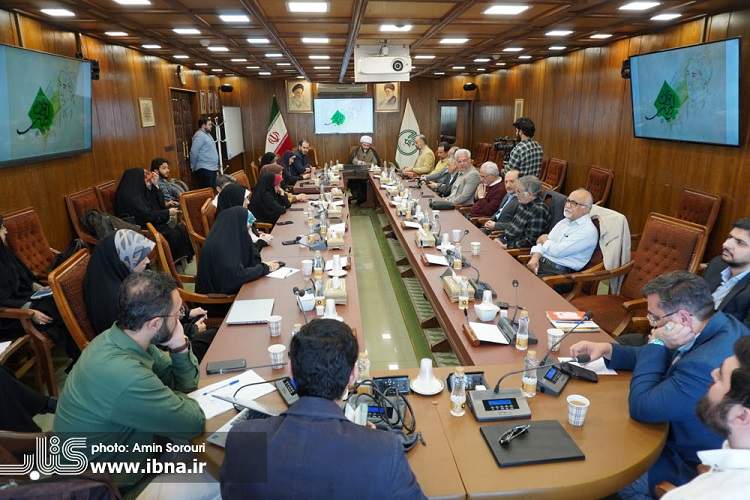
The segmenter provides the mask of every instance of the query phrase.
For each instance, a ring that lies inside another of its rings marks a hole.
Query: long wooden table
[[[559,399],[540,394],[530,401],[533,419],[558,419],[587,456],[585,461],[499,469],[479,432],[480,425],[469,412],[459,419],[449,415],[449,395],[446,390],[434,397],[409,396],[417,421],[417,429],[422,432],[427,446],[417,445],[408,455],[408,460],[424,492],[431,498],[467,498],[522,497],[531,495],[535,498],[598,498],[614,492],[640,475],[657,459],[666,437],[666,425],[642,425],[629,418],[627,403],[629,374],[601,377],[598,385],[572,381]],[[417,277],[420,281],[454,350],[466,366],[477,365],[491,383],[504,373],[522,367],[523,354],[510,346],[471,346],[462,333],[463,315],[444,293],[439,275],[445,268],[426,266],[418,256],[424,251],[416,246],[414,231],[403,229],[378,180],[371,177],[370,182],[377,201],[387,215]],[[455,211],[441,212],[442,230],[470,229],[464,241],[467,250],[469,241],[482,241],[481,256],[468,258],[480,271],[482,280],[490,283],[504,300],[512,305],[516,303],[511,282],[518,279],[518,303],[529,311],[532,329],[540,338],[538,351],[546,351],[546,309],[571,310],[573,307]],[[249,366],[268,363],[267,346],[276,343],[289,343],[292,324],[305,322],[291,293],[292,287],[305,285],[305,281],[299,273],[285,280],[266,278],[244,285],[237,298],[276,298],[274,312],[283,316],[282,337],[271,339],[266,325],[221,327],[202,363],[201,387],[223,379],[228,376],[205,376],[205,363],[218,360],[245,357]],[[278,226],[273,230],[274,240],[262,253],[264,261],[277,257],[293,267],[299,267],[302,259],[311,258],[312,252],[298,245],[282,246],[281,242],[306,232],[307,226],[301,211],[288,211],[280,220],[293,220],[291,225]],[[361,348],[363,340],[354,266],[346,277],[349,303],[336,309],[357,332]],[[568,426],[564,394],[581,393],[592,401],[585,427],[575,428]],[[204,458],[215,477],[223,460],[224,450],[209,444]],[[232,417],[234,412],[230,411],[209,420],[202,440]],[[286,407],[276,392],[259,399],[264,404],[282,410]],[[604,340],[609,338],[602,333],[565,339],[562,351],[581,338]],[[267,379],[290,373],[287,367],[281,370],[257,369],[258,374]],[[346,255],[352,243],[348,226],[343,250],[323,252],[330,259],[333,253]],[[520,387],[520,376],[504,381],[504,387]],[[437,368],[435,374],[443,380],[453,369]],[[388,373],[415,376],[417,370],[406,369]],[[348,223],[348,206],[342,219]],[[424,206],[430,201],[421,196]],[[470,306],[470,320],[475,320]]]

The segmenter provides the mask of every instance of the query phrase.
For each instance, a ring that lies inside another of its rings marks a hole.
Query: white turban
[[[371,145],[372,143],[372,138],[371,136],[363,135],[360,139],[360,143],[362,143]]]

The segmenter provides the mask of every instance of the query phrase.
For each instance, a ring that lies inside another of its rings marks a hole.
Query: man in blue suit
[[[225,460],[221,472],[222,499],[262,498],[267,499],[391,499],[421,499],[425,498],[406,459],[402,444],[393,434],[356,425],[348,421],[339,405],[358,376],[357,366],[358,344],[349,326],[334,319],[314,319],[291,339],[289,355],[293,374],[300,399],[279,417],[247,421],[234,427],[227,437]],[[265,478],[254,477],[265,466]]]
[[[670,423],[669,435],[662,454],[649,471],[618,494],[623,500],[651,498],[656,484],[665,480],[678,486],[690,481],[697,473],[697,451],[721,447],[722,439],[699,420],[695,408],[712,383],[711,371],[721,365],[724,359],[732,355],[734,343],[741,337],[750,333],[740,321],[721,312],[714,312],[714,303],[708,284],[701,278],[686,271],[675,271],[655,278],[642,289],[648,303],[648,317],[652,330],[648,344],[638,347],[610,343],[578,342],[571,347],[572,355],[589,354],[593,360],[604,356],[609,368],[633,370],[630,387],[629,408],[631,418],[646,423]]]

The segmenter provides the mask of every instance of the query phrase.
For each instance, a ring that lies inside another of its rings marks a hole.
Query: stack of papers
[[[507,345],[509,343],[507,339],[495,324],[490,324],[475,322],[469,322],[469,325],[477,339],[481,342],[488,342]]]
[[[425,258],[429,264],[435,265],[448,266],[449,264],[445,256],[441,255],[429,254],[424,254]]]
[[[575,327],[575,332],[587,333],[599,331],[600,327],[593,321],[582,321],[585,313],[581,311],[546,311],[547,318],[553,326],[566,332],[570,331]]]
[[[421,229],[419,228],[421,227],[419,223],[410,221],[403,221],[403,224],[405,228]]]
[[[247,370],[241,374],[202,388],[187,395],[198,402],[205,415],[206,419],[209,419],[233,408],[233,404],[213,397],[213,395],[220,395],[228,397],[233,397],[236,391],[245,384],[260,382],[265,380],[252,370]],[[277,389],[271,384],[267,383],[247,387],[241,390],[239,399],[247,401],[256,399]]]
[[[4,342],[0,342],[0,356],[7,350],[10,345],[11,345],[12,341],[6,341]]]
[[[271,278],[280,279],[284,279],[298,272],[300,270],[298,269],[284,266],[268,274],[267,276]]]
[[[348,258],[347,256],[343,256],[340,258],[340,262],[342,269],[346,268],[348,265]],[[332,271],[333,269],[333,260],[331,259],[332,260],[327,260],[325,266],[325,271]]]

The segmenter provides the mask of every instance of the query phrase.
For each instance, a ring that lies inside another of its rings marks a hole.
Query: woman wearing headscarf
[[[250,192],[238,184],[234,184],[226,187],[219,195],[219,199],[216,214],[217,217],[225,209],[235,206],[241,206],[247,208],[249,202]],[[263,248],[270,245],[270,241],[274,238],[269,234],[259,232],[253,224],[250,229],[250,235],[254,244],[259,251]]]
[[[170,249],[175,260],[184,258],[188,260],[193,257],[193,250],[187,232],[182,225],[176,223],[179,210],[173,206],[168,208],[158,187],[158,175],[138,168],[125,170],[122,176],[116,192],[114,205],[115,215],[126,220],[130,219],[144,229],[149,221],[162,234],[170,245]]]
[[[259,222],[275,224],[279,217],[290,207],[291,203],[284,193],[280,186],[282,179],[282,175],[266,172],[260,176],[258,183],[256,185],[248,207],[255,216]]]
[[[7,244],[7,229],[4,224],[3,217],[0,215],[0,307],[29,309],[33,314],[31,321],[39,331],[44,332],[56,343],[64,340],[67,354],[74,360],[80,353],[75,343],[67,332],[51,293],[40,298],[31,299],[35,292],[45,288],[37,282],[33,274],[21,261]],[[24,332],[23,328],[18,319],[0,319],[0,340],[10,340],[20,337]]]
[[[257,249],[252,243],[248,230],[253,221],[253,216],[245,207],[236,206],[224,210],[219,214],[207,237],[201,252],[196,280],[196,292],[206,294],[213,293],[236,294],[243,284],[259,278],[277,269],[279,265],[278,261],[263,262]]]
[[[145,270],[150,261],[148,257],[156,244],[140,233],[130,230],[119,230],[101,241],[96,247],[89,262],[84,280],[84,297],[89,319],[97,335],[110,328],[117,319],[117,306],[120,287],[125,278],[132,273]],[[205,353],[215,334],[215,330],[207,330],[205,323],[206,310],[194,307],[182,321],[186,335],[190,338],[194,353],[200,360]]]

